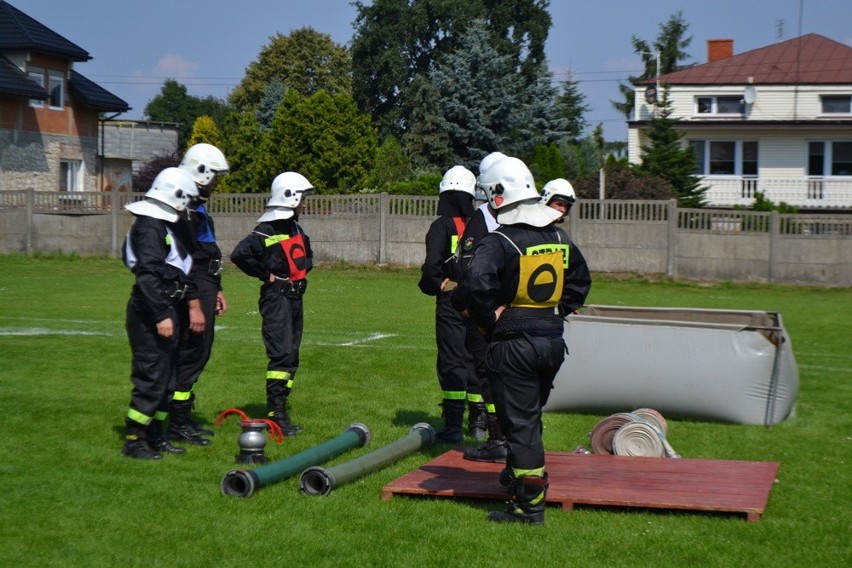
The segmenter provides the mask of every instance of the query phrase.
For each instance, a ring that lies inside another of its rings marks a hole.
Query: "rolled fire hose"
[[[366,445],[370,439],[370,430],[362,423],[353,423],[340,435],[319,445],[279,461],[275,462],[250,470],[232,470],[223,477],[220,486],[222,494],[228,496],[250,497],[256,490],[264,486],[292,476],[308,467],[322,463],[353,448]]]
[[[661,414],[654,409],[646,408],[641,408],[629,413],[618,413],[603,419],[596,424],[589,436],[592,449],[594,453],[649,457],[661,457],[680,458],[668,442],[666,435],[668,429],[667,424]]]
[[[310,467],[303,471],[300,480],[300,487],[303,492],[311,496],[328,495],[334,488],[378,470],[433,443],[435,439],[435,432],[431,425],[424,423],[418,423],[413,426],[407,435],[388,445],[353,460],[326,469],[318,466]]]
[[[613,438],[613,450],[616,455],[621,455],[645,457],[663,457],[676,458],[680,457],[669,444],[665,435],[656,424],[650,421],[638,419],[626,424],[619,429]]]
[[[668,426],[663,416],[657,411],[651,408],[639,408],[632,411],[631,413],[639,418],[650,422],[653,424],[664,434],[668,434]]]
[[[657,428],[651,422],[639,419],[625,424],[613,436],[613,453],[617,455],[647,457],[664,457],[666,452]]]
[[[635,417],[629,413],[617,413],[603,419],[598,422],[593,428],[589,435],[592,452],[596,454],[613,454],[612,440],[618,430],[625,424],[632,421]]]

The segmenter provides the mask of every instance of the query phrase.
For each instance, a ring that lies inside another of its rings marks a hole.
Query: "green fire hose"
[[[341,454],[350,449],[370,443],[370,430],[362,423],[353,423],[340,435],[319,445],[284,459],[250,470],[233,470],[227,473],[223,478],[220,485],[222,494],[228,496],[250,497],[256,490],[262,487],[279,481],[295,474],[307,467],[322,463]]]
[[[353,460],[335,466],[328,469],[316,466],[310,467],[303,471],[300,480],[300,487],[303,492],[309,495],[328,495],[334,488],[366,475],[411,454],[433,443],[435,439],[435,431],[428,423],[418,423],[413,426],[407,435],[392,443]]]

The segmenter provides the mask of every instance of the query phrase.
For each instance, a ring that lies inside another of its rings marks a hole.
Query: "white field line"
[[[852,367],[833,367],[814,365],[804,365],[800,364],[797,366],[801,369],[809,369],[822,371],[841,372],[848,373],[852,373]]]
[[[819,359],[847,359],[852,361],[852,353],[847,354],[829,353],[798,352],[794,350],[794,355],[797,357],[811,357]]]
[[[111,336],[115,334],[108,332],[98,332],[78,330],[58,330],[43,328],[0,328],[0,336],[45,336],[50,335],[81,336]]]
[[[106,324],[114,324],[117,320],[106,321],[104,320],[83,320],[73,319],[51,318],[21,317],[16,317],[0,316],[0,320],[10,320],[32,322],[68,323],[77,324],[93,324],[97,325]]]
[[[124,330],[118,331],[90,331],[75,329],[53,329],[38,326],[26,327],[8,327],[0,327],[0,337],[27,336],[107,336],[116,337],[125,335]],[[303,345],[309,345],[343,347],[372,347],[366,344],[386,338],[398,337],[398,334],[377,332],[363,337],[341,341],[313,340],[311,334],[303,337]],[[109,321],[101,320],[85,320],[54,318],[10,317],[0,316],[0,321],[25,321],[29,323],[49,322],[55,324],[65,324],[71,326],[77,324],[101,326],[105,325],[111,327],[122,326],[123,322],[116,320]],[[227,329],[233,332],[243,332],[253,328],[242,326],[217,325],[215,327],[217,332]],[[217,341],[233,341],[253,343],[257,340],[253,337],[247,341],[241,338],[230,337],[226,334],[217,335]],[[419,348],[415,345],[395,345],[384,347],[398,349]],[[334,336],[335,332],[325,333],[321,330],[317,330],[320,337],[330,335]]]
[[[354,346],[381,339],[391,337],[396,337],[396,334],[378,333],[374,333],[364,338],[338,343],[320,342],[316,342],[315,345],[320,345],[344,347]]]

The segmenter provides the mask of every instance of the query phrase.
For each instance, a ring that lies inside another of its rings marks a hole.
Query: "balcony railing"
[[[775,203],[783,202],[799,208],[822,209],[852,208],[852,178],[845,179],[823,178],[763,178],[732,176],[728,177],[714,177],[702,178],[702,186],[709,188],[705,194],[708,206],[714,207],[751,206],[754,202],[755,194],[758,190],[768,199]]]

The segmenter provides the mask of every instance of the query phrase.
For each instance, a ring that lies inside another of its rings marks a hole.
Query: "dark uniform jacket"
[[[455,222],[452,217],[440,217],[431,224],[426,236],[426,256],[421,268],[421,277],[418,284],[421,291],[426,295],[436,296],[440,293],[441,283],[446,277],[454,281],[458,280],[457,266],[453,258],[454,251],[453,246],[460,236]],[[463,224],[466,219],[459,217],[455,217]]]
[[[492,225],[495,229],[497,224],[491,213],[485,210],[485,206],[481,206],[476,209],[468,222],[461,238],[455,260],[456,265],[455,270],[459,280],[471,261],[476,245],[490,232]],[[451,300],[454,307],[459,311],[463,311],[467,304],[467,299],[464,295],[464,291],[457,288],[452,293]],[[486,219],[487,214],[491,219]]]
[[[452,190],[440,193],[437,212],[439,216],[430,226],[425,239],[426,251],[425,260],[421,267],[421,277],[418,285],[422,293],[433,296],[439,296],[441,292],[441,284],[444,279],[448,278],[454,282],[458,282],[458,267],[454,261],[454,256],[459,240],[463,233],[465,224],[473,211],[472,197],[465,192]]]
[[[455,304],[460,304],[455,297],[464,298],[464,306],[472,319],[485,331],[496,334],[522,332],[537,334],[561,334],[563,330],[562,318],[583,305],[591,287],[590,273],[582,254],[563,230],[551,225],[541,228],[521,224],[501,227],[482,238],[469,265],[463,274],[459,288],[453,294]],[[519,286],[521,274],[520,254],[532,256],[542,252],[552,252],[557,250],[562,251],[562,292],[551,289],[555,281],[549,273],[528,274],[525,282]],[[553,298],[556,304],[549,307],[536,307],[536,301],[518,302],[520,296],[536,298]],[[494,311],[500,305],[509,307],[495,326]]]
[[[136,279],[132,292],[132,299],[143,311],[149,313],[156,323],[169,318],[177,322],[177,315],[171,295],[185,284],[186,275],[178,263],[189,269],[191,261],[187,262],[188,252],[177,235],[185,235],[182,221],[175,224],[147,216],[137,216],[125,239],[122,249],[122,259],[135,275]],[[171,255],[172,265],[167,261]]]
[[[198,281],[203,280],[215,284],[216,288],[221,291],[221,265],[222,253],[215,239],[215,229],[213,220],[209,215],[204,205],[200,204],[195,209],[191,210],[187,230],[190,234],[191,241],[186,241],[194,260],[193,267],[188,280],[188,288],[186,300],[198,299]]]
[[[257,278],[267,283],[271,273],[282,279],[305,280],[297,277],[301,272],[308,273],[313,267],[313,255],[309,239],[297,222],[293,218],[259,223],[252,232],[236,245],[230,256],[231,261],[246,274]],[[285,253],[285,247],[280,244],[297,236],[301,237],[303,244],[292,249],[289,261]]]

